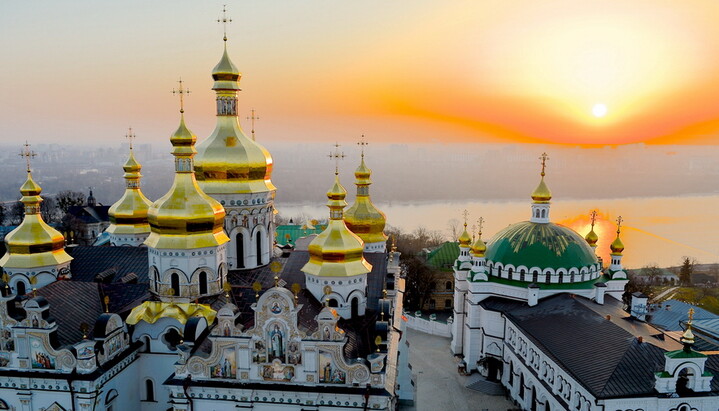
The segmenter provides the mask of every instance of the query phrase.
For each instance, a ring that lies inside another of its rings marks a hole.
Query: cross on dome
[[[184,113],[184,95],[189,94],[190,90],[183,87],[183,82],[181,78],[177,81],[179,85],[177,89],[173,89],[172,92],[175,95],[179,95],[180,103],[180,113]]]
[[[363,133],[360,138],[360,141],[356,143],[361,147],[361,157],[364,158],[364,149],[369,143],[365,141],[365,136]]]
[[[329,153],[328,157],[335,160],[335,175],[339,175],[339,161],[343,159],[345,156],[345,154],[339,150],[340,144],[336,143],[332,146],[334,147],[334,151]]]
[[[136,136],[135,135],[131,127],[129,127],[128,132],[125,136],[127,139],[129,143],[129,149],[132,150],[133,148],[133,143]]]
[[[222,24],[223,26],[223,39],[226,43],[227,39],[227,24],[232,22],[231,18],[227,17],[226,9],[226,5],[223,5],[222,15],[221,17],[217,19],[217,22]]]
[[[254,142],[255,138],[255,121],[261,119],[256,115],[256,111],[255,109],[251,109],[251,115],[247,117],[246,118],[246,119],[251,121],[251,133],[252,139]]]
[[[539,158],[541,161],[542,159],[542,166],[541,175],[542,177],[545,176],[545,172],[546,162],[549,158],[545,151]]]
[[[483,227],[484,220],[483,217],[479,217],[478,221],[477,219],[478,234],[480,238],[481,238]]]
[[[619,236],[621,229],[621,225],[623,221],[623,218],[620,216],[618,216],[617,220],[616,218],[617,224],[617,233]]]
[[[24,145],[23,143],[23,148],[19,154],[19,156],[24,157],[26,162],[26,167],[28,174],[31,170],[31,159],[35,157],[37,155],[34,151],[30,150],[30,144],[26,141]]]
[[[595,224],[597,215],[597,211],[596,210],[592,210],[590,214],[591,224],[592,229],[593,229]]]

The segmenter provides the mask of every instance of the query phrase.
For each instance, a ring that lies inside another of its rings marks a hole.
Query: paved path
[[[661,293],[655,297],[654,297],[653,301],[662,301],[662,297],[678,289],[680,287],[676,286],[678,287],[673,287],[669,288]],[[671,298],[672,297],[668,298],[671,299]]]
[[[416,380],[417,388],[417,401],[414,407],[400,407],[401,411],[431,411],[440,410],[505,411],[513,408],[512,403],[508,401],[502,396],[490,396],[464,387],[471,377],[460,376],[457,372],[457,361],[450,351],[450,339],[427,334],[407,328],[405,335],[409,340],[410,346],[410,360]]]

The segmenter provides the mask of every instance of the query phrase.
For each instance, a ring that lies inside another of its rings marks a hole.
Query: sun
[[[602,103],[598,103],[594,105],[592,109],[592,113],[595,117],[599,118],[604,117],[607,113],[607,106]]]

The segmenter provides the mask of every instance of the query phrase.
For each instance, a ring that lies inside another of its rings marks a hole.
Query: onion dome
[[[476,241],[472,244],[471,251],[472,256],[477,257],[484,257],[486,252],[487,248],[481,237],[481,231],[480,231]]]
[[[581,235],[567,227],[551,223],[544,223],[520,222],[509,226],[497,233],[490,242],[486,254],[486,259],[493,262],[516,267],[523,266],[530,268],[535,267],[542,269],[550,268],[555,269],[562,268],[569,269],[573,267],[579,269],[597,264],[598,260],[593,250]]]
[[[212,76],[215,81],[213,88],[216,92],[217,115],[216,126],[212,134],[197,146],[197,155],[194,166],[198,182],[205,192],[211,194],[232,194],[269,192],[277,190],[271,181],[273,160],[269,152],[262,146],[246,136],[240,126],[238,118],[238,97],[240,74],[236,67],[229,58],[225,44],[223,56],[213,71]]]
[[[152,230],[145,243],[148,247],[171,249],[190,249],[217,246],[230,241],[223,229],[223,222],[225,215],[225,210],[221,204],[203,192],[198,185],[193,170],[193,158],[196,153],[194,146],[197,137],[186,127],[183,113],[180,124],[176,132],[172,135],[170,140],[173,146],[172,153],[175,157],[175,175],[173,184],[169,192],[152,204],[148,212],[148,219]]]
[[[122,197],[110,207],[108,213],[110,221],[110,225],[106,231],[111,234],[127,234],[150,233],[150,228],[148,221],[148,211],[153,202],[147,199],[140,189],[141,167],[140,163],[135,158],[132,146],[130,146],[130,155],[123,167],[126,184],[126,188]]]
[[[620,238],[618,230],[616,239],[611,243],[610,248],[612,254],[615,255],[621,255],[624,249],[624,245]]]
[[[21,224],[5,236],[7,252],[0,260],[0,267],[29,268],[57,265],[69,262],[73,258],[64,250],[65,240],[61,233],[44,222],[40,212],[40,205],[43,200],[40,196],[42,189],[33,179],[28,168],[27,179],[20,189],[22,196],[21,201],[24,205],[25,215]]]
[[[319,234],[308,246],[310,258],[301,271],[312,275],[336,277],[352,276],[369,273],[371,266],[366,260],[363,253],[364,247],[363,241],[347,227],[343,218],[343,209],[347,204],[345,200],[347,192],[341,184],[336,172],[333,186],[327,193],[328,200],[327,205],[330,210],[330,218],[326,229]]]
[[[345,221],[349,229],[356,234],[366,243],[371,243],[386,242],[388,237],[383,233],[386,222],[386,215],[376,208],[370,199],[369,190],[371,170],[366,165],[364,161],[364,155],[362,155],[361,163],[355,172],[357,191],[355,202],[345,213]]]
[[[208,324],[212,324],[216,318],[217,312],[212,309],[209,305],[201,304],[150,301],[146,301],[134,308],[128,316],[126,320],[127,324],[133,325],[143,321],[152,324],[163,318],[172,318],[184,325],[191,317],[203,317],[207,320]]]
[[[462,233],[458,239],[459,245],[461,247],[470,247],[472,240],[467,230],[467,224],[465,221],[464,225],[464,229]]]
[[[585,236],[585,240],[591,247],[595,247],[598,241],[598,236],[594,230],[592,228],[589,233]]]
[[[531,196],[532,200],[536,203],[547,203],[551,200],[552,196],[551,192],[546,184],[544,180],[545,174],[543,170],[541,174],[541,179],[539,184],[532,194]]]

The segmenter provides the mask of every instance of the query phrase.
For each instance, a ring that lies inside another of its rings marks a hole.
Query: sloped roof
[[[694,308],[694,320],[700,320],[719,319],[719,315],[714,314],[702,308],[677,300],[666,300],[660,304],[651,306],[647,317],[647,321],[661,329],[672,331],[684,331],[680,323],[687,320],[688,312],[690,308]]]
[[[81,205],[83,206],[69,206],[67,213],[87,224],[106,222],[110,221],[108,213],[110,206],[99,205],[95,206]]]
[[[122,315],[131,309],[134,303],[146,299],[148,293],[147,284],[103,284],[88,282],[64,281],[56,281],[37,290],[37,294],[47,299],[50,304],[50,316],[55,318],[58,326],[57,339],[59,346],[73,345],[82,339],[81,323],[86,323],[89,327],[87,335],[92,335],[95,322],[100,315],[105,312],[103,300],[106,295],[110,297],[109,312],[117,313]]]
[[[276,240],[278,245],[282,246],[288,244],[295,245],[297,239],[303,237],[313,234],[319,234],[326,228],[326,224],[322,225],[319,224],[314,226],[314,229],[303,229],[303,225],[293,224],[289,224],[287,225],[279,225],[276,229]]]
[[[441,245],[427,254],[426,264],[436,269],[446,270],[450,270],[455,261],[459,255],[459,246],[457,242],[446,242]]]
[[[653,395],[655,379],[654,373],[663,369],[664,363],[664,350],[646,342],[640,343],[633,335],[582,304],[569,294],[560,294],[543,300],[534,307],[529,307],[526,303],[510,301],[497,297],[492,297],[479,304],[486,308],[502,312],[511,322],[515,324],[546,354],[597,398],[608,398]],[[713,384],[718,384],[719,374],[715,376]]]
[[[73,259],[70,267],[73,281],[94,282],[97,275],[108,270],[114,270],[116,273],[111,282],[120,282],[121,278],[131,273],[135,273],[138,278],[138,283],[145,284],[149,283],[148,274],[148,257],[147,248],[143,247],[106,247],[79,246],[66,248]]]

